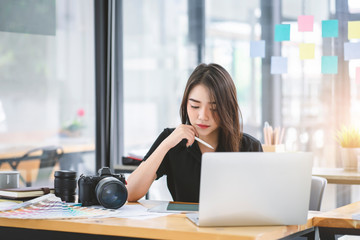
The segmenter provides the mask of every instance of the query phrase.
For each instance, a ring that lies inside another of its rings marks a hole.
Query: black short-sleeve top
[[[196,140],[192,146],[188,147],[187,148],[183,141],[168,151],[163,160],[156,173],[158,179],[164,175],[167,175],[167,185],[174,201],[189,202],[199,202],[200,177],[201,163],[201,158],[202,154]],[[263,150],[260,142],[253,137],[243,132],[243,136],[241,142],[241,147],[240,151],[245,152],[262,152]],[[151,147],[149,151],[145,156],[143,160],[144,161],[151,155],[164,139],[166,139],[174,130],[174,128],[166,128],[159,136]]]

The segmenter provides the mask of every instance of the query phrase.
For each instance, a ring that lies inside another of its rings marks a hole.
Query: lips
[[[196,125],[202,129],[206,129],[210,126],[208,125],[198,124]]]

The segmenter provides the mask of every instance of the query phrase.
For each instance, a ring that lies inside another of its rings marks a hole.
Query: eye
[[[197,109],[200,107],[198,106],[189,105],[192,107],[190,108]]]

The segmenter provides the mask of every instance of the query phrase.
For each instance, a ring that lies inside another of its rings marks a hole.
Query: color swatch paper
[[[251,41],[250,44],[250,55],[252,58],[259,57],[264,58],[265,56],[265,41],[263,40],[259,40],[261,41]]]
[[[80,218],[103,217],[111,217],[114,213],[114,211],[107,209],[102,209],[83,207],[72,205],[62,202],[60,198],[56,197],[54,194],[48,194],[29,201],[21,203],[6,211],[0,211],[0,218],[7,218],[30,219],[52,219],[75,218]]]
[[[337,74],[338,72],[338,57],[336,56],[322,56],[321,67],[321,72],[324,74]]]
[[[275,41],[279,42],[280,41],[289,41],[290,39],[290,24],[276,24],[275,27]]]
[[[325,20],[323,21],[322,22],[322,36],[323,38],[332,37],[338,37],[338,20]]]
[[[360,39],[360,21],[349,21],[348,24],[348,39]]]
[[[347,42],[348,43],[344,43],[344,60],[359,59],[360,59],[360,41],[359,43],[355,43]]]
[[[271,59],[271,74],[282,74],[287,73],[287,58],[275,56],[272,56]]]
[[[360,67],[356,67],[356,72],[355,76],[356,82],[359,86],[360,84]]]
[[[301,60],[308,59],[314,59],[315,53],[315,44],[301,43],[299,46],[300,58]]]
[[[313,31],[314,17],[315,16],[309,15],[301,15],[303,16],[298,16],[298,31],[301,32],[311,32]]]

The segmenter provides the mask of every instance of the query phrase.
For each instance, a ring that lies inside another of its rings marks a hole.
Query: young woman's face
[[[218,130],[218,123],[217,119],[219,119],[217,114],[216,107],[216,103],[210,101],[209,90],[203,84],[197,85],[190,91],[187,106],[187,111],[190,122],[196,129],[200,136],[207,136],[214,132]]]

